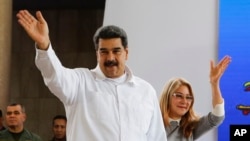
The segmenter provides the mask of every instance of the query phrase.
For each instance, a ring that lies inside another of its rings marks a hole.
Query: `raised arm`
[[[224,56],[219,62],[216,66],[215,66],[213,61],[210,61],[210,80],[212,92],[212,103],[214,108],[217,104],[221,104],[224,100],[221,94],[220,87],[220,79],[222,75],[223,75],[225,70],[226,70],[228,66],[231,61],[231,57],[229,56]]]
[[[36,18],[30,14],[27,10],[20,10],[17,14],[18,22],[24,29],[30,37],[31,39],[35,41],[39,49],[43,50],[47,50],[47,49],[49,46],[50,42],[49,35],[49,31],[47,23],[43,17],[40,11],[37,11],[36,14]]]

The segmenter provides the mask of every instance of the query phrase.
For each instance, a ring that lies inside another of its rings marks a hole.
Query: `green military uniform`
[[[42,141],[41,137],[25,129],[19,134],[17,134],[19,139],[15,139],[15,132],[14,134],[12,133],[7,130],[0,131],[0,141]]]

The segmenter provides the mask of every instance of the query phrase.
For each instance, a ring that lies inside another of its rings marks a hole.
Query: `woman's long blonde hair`
[[[174,78],[165,84],[165,85],[161,94],[160,101],[160,106],[164,124],[166,126],[170,126],[169,120],[170,108],[171,108],[170,101],[172,95],[179,87],[183,86],[187,86],[187,87],[189,90],[191,96],[194,96],[192,89],[192,88],[189,82],[183,78]],[[187,138],[191,136],[192,134],[193,129],[195,128],[199,119],[198,115],[197,117],[193,109],[194,99],[193,100],[191,103],[190,108],[185,115],[182,116],[180,123],[180,128],[182,131],[183,135]]]

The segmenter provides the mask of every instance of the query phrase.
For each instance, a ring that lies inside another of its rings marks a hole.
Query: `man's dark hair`
[[[20,105],[22,112],[25,113],[25,106],[23,104],[19,103],[12,103],[7,106],[16,106]]]
[[[121,28],[117,26],[111,25],[107,25],[109,26],[104,26],[99,28],[96,32],[93,38],[94,43],[96,51],[98,49],[99,39],[106,39],[117,38],[121,38],[122,44],[124,48],[126,48],[128,44],[128,41],[126,32]]]
[[[66,121],[67,123],[67,119],[65,115],[57,115],[53,118],[52,125],[54,125],[54,121],[58,119],[62,119]]]

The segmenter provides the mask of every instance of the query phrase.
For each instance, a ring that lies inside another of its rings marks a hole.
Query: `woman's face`
[[[182,84],[170,97],[170,115],[169,113],[170,118],[175,119],[179,119],[184,115],[187,113],[190,108],[190,106],[193,100],[193,96],[191,95],[189,90],[187,86],[183,85]]]

